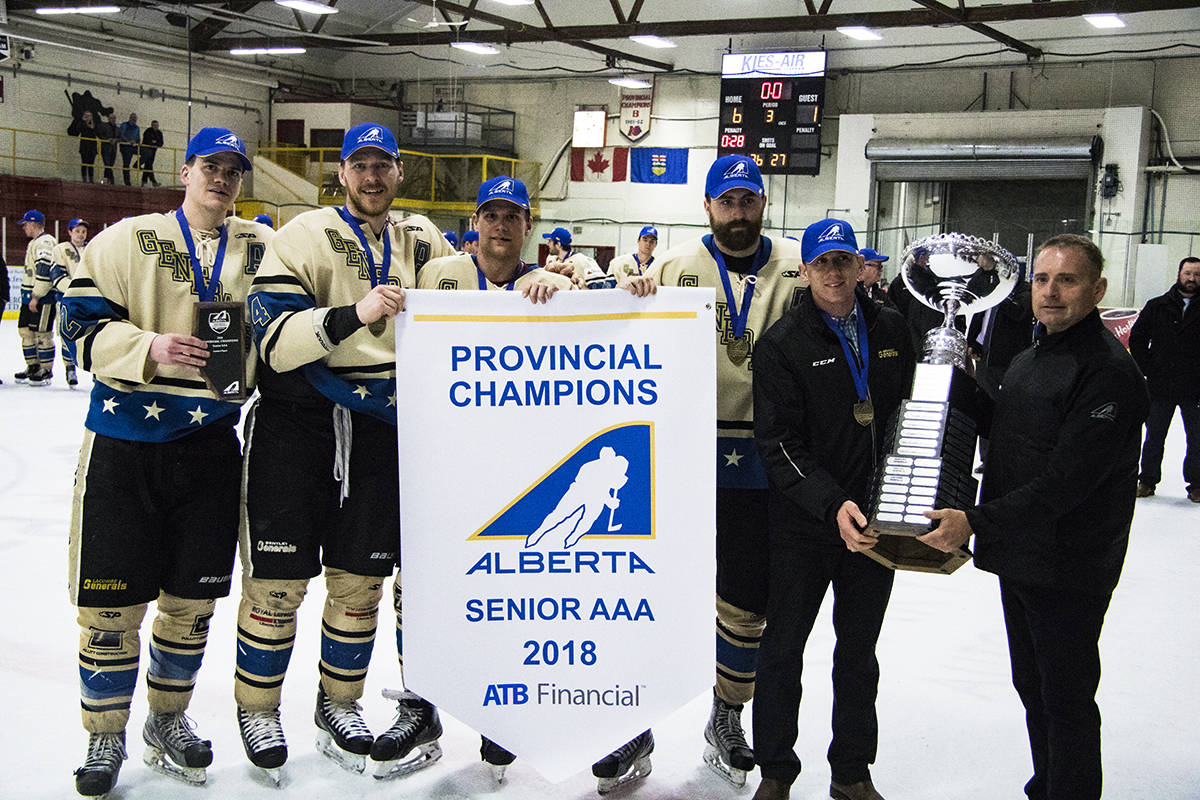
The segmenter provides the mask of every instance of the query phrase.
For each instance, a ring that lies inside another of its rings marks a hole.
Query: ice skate
[[[194,723],[182,712],[155,712],[151,710],[143,729],[143,738],[147,747],[143,756],[144,763],[156,771],[192,785],[203,785],[206,781],[206,767],[210,765],[213,759],[210,741],[201,739],[194,733]]]
[[[52,374],[50,371],[43,369],[39,366],[28,368],[26,375],[26,381],[27,385],[37,387],[50,385],[52,381]]]
[[[65,372],[66,381],[69,388],[74,389],[79,383],[75,366],[67,366]]]
[[[627,783],[645,778],[652,770],[650,756],[654,749],[653,731],[647,730],[591,766],[593,774],[598,780],[597,792],[602,795],[607,794]]]
[[[239,707],[237,711],[237,719],[246,755],[253,765],[261,769],[276,786],[281,786],[282,777],[280,769],[287,759],[287,747],[280,720],[279,708],[267,711],[253,712],[247,711]]]
[[[125,746],[125,732],[116,733],[93,733],[89,735],[88,749],[84,764],[74,772],[77,792],[84,797],[106,797],[108,793],[116,784],[122,762],[127,757]]]
[[[355,701],[337,702],[330,700],[322,687],[319,688],[314,718],[318,729],[317,749],[348,771],[359,773],[364,772],[366,756],[372,750],[373,736],[361,716],[360,707]]]
[[[508,766],[516,759],[515,755],[489,739],[481,736],[481,744],[480,751],[481,759],[491,767],[492,774],[497,783],[502,783]]]
[[[17,384],[23,384],[27,383],[28,379],[28,368],[15,373],[14,374],[14,379]]]
[[[442,751],[438,741],[443,731],[436,708],[414,693],[404,690],[392,690],[386,689],[382,691],[383,697],[397,701],[397,715],[390,728],[378,737],[371,749],[371,759],[377,763],[374,778],[382,780],[406,776],[431,765],[442,757]]]
[[[714,694],[712,710],[704,733],[707,744],[703,756],[704,763],[716,773],[736,787],[745,786],[747,773],[755,767],[754,754],[747,744],[740,717],[743,706],[728,704]]]

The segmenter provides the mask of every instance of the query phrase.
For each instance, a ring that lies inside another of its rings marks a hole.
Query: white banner
[[[653,298],[637,299],[623,291],[563,292],[538,307],[511,292],[410,291],[396,331],[402,524],[404,673],[406,686],[521,758],[550,781],[561,781],[582,770],[710,688],[713,680],[715,364],[712,342],[714,295],[712,289],[662,289]]]

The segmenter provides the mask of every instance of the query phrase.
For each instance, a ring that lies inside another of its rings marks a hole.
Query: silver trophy
[[[892,568],[949,574],[971,557],[966,550],[946,554],[917,541],[915,537],[931,530],[931,522],[922,513],[933,508],[967,509],[974,505],[978,485],[972,474],[976,437],[975,383],[967,372],[968,346],[965,335],[954,326],[956,316],[964,316],[969,329],[971,317],[1002,302],[1014,289],[1020,267],[1012,254],[992,242],[966,234],[950,233],[926,237],[911,243],[902,256],[901,275],[913,298],[943,314],[942,324],[929,332],[923,342],[921,362],[916,365],[912,391],[888,429],[887,453],[878,465],[872,485],[868,529],[881,540],[867,555]]]

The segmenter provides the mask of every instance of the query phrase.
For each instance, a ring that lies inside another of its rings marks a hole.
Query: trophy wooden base
[[[961,549],[947,553],[928,546],[909,535],[880,533],[878,542],[874,548],[864,552],[869,557],[891,569],[943,574],[950,574],[971,559],[971,554]]]

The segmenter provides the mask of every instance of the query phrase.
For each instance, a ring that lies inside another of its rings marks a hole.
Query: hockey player
[[[53,261],[53,251],[58,242],[54,236],[46,232],[44,215],[39,210],[29,209],[18,222],[29,241],[27,245],[20,295],[21,306],[18,317],[18,323],[26,369],[13,375],[17,382],[35,386],[50,385],[54,355],[53,324],[53,303],[48,304],[50,308],[48,318],[44,319],[42,304],[34,293],[36,277],[40,271],[48,275]]]
[[[473,230],[468,230],[463,234],[461,242],[462,252],[467,255],[477,255],[479,251],[479,235],[477,231]]]
[[[543,238],[547,240],[547,246],[550,254],[544,267],[549,271],[562,274],[571,279],[578,288],[586,288],[589,276],[594,280],[606,274],[596,261],[580,252],[571,250],[572,236],[565,228],[557,227],[549,234],[543,234]]]
[[[274,221],[271,216],[265,213],[261,213],[254,216],[254,221],[274,229],[275,227]]]
[[[619,283],[623,277],[641,275],[645,273],[652,265],[654,258],[653,254],[658,246],[658,232],[654,226],[648,225],[642,228],[639,234],[636,252],[619,256],[610,261],[608,268],[609,274],[615,276]]]
[[[52,263],[48,271],[36,275],[33,293],[40,305],[43,318],[48,317],[48,328],[53,331],[55,305],[69,285],[70,277],[75,273],[87,240],[89,223],[78,217],[68,222],[68,240],[57,244],[52,252]],[[67,384],[73,389],[78,383],[74,350],[67,338],[61,338],[60,348]]]
[[[799,243],[792,239],[770,237],[760,234],[767,199],[760,171],[753,160],[736,154],[717,158],[707,174],[704,204],[712,233],[677,246],[657,258],[649,273],[663,286],[708,286],[716,288],[717,405],[716,590],[716,682],[712,709],[705,733],[705,763],[736,786],[744,785],[747,771],[754,767],[754,755],[746,742],[740,716],[743,707],[753,696],[759,642],[766,624],[767,479],[753,441],[752,372],[754,342],[792,305],[802,289],[798,268],[801,258]]]
[[[296,632],[296,614],[310,580],[324,569],[327,593],[322,622],[320,673],[315,714],[321,751],[349,770],[363,772],[368,754],[378,765],[376,778],[405,774],[439,759],[440,722],[433,706],[414,695],[399,697],[397,719],[388,731],[374,739],[358,709],[374,641],[382,586],[398,562],[400,541],[397,466],[393,317],[403,309],[404,294],[428,259],[454,253],[432,222],[418,215],[395,222],[388,215],[404,174],[393,133],[382,125],[364,122],[345,134],[338,174],[346,195],[346,205],[304,212],[282,227],[268,250],[249,299],[253,329],[262,362],[259,399],[250,411],[246,428],[246,489],[242,545],[243,579],[234,692],[241,735],[248,758],[277,780],[288,753],[279,717],[279,702]],[[393,592],[399,609],[399,574]]]
[[[101,232],[87,248],[63,300],[61,333],[78,346],[82,367],[95,377],[76,476],[69,538],[71,595],[79,610],[79,661],[83,724],[90,735],[86,762],[76,772],[76,791],[85,796],[103,795],[113,787],[126,752],[125,731],[136,681],[140,646],[139,632],[149,601],[156,601],[147,682],[149,711],[143,731],[146,764],[192,784],[204,783],[212,755],[210,743],[198,737],[186,712],[201,663],[216,599],[229,593],[237,535],[241,462],[236,429],[240,404],[219,399],[197,372],[208,360],[208,343],[192,335],[196,301],[242,302],[272,232],[256,223],[227,216],[239,192],[243,173],[251,168],[243,142],[228,129],[204,127],[189,141],[179,179],[186,189],[181,209],[127,218]]]

